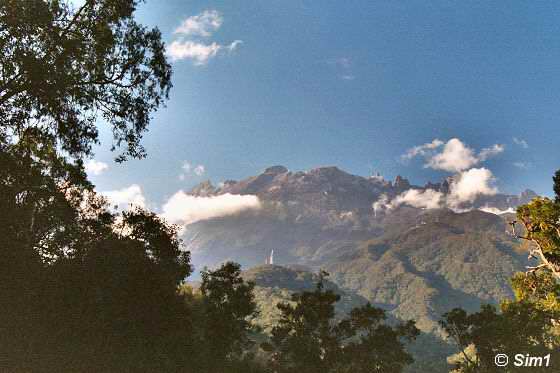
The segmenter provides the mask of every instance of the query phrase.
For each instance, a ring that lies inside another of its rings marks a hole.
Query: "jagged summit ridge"
[[[257,195],[262,201],[276,201],[294,204],[304,204],[316,209],[343,212],[358,210],[371,210],[372,204],[383,198],[391,199],[408,190],[412,189],[420,191],[432,190],[446,194],[450,193],[451,177],[435,183],[430,182],[422,186],[414,185],[406,178],[399,175],[392,181],[387,181],[379,174],[366,177],[351,174],[335,166],[324,166],[305,171],[290,172],[286,166],[276,165],[266,168],[262,173],[238,181],[228,180],[215,187],[210,181],[205,181],[193,188],[189,194],[203,197],[224,194]],[[471,208],[481,208],[494,209],[506,211],[528,202],[538,195],[533,191],[528,189],[517,195],[498,194],[490,196],[480,196],[472,203]]]

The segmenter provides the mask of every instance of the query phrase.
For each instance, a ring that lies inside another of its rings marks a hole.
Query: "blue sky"
[[[281,164],[295,171],[323,165],[335,165],[349,172],[366,176],[376,171],[390,179],[401,173],[417,184],[439,180],[449,174],[443,170],[423,167],[425,160],[416,157],[404,163],[401,157],[408,149],[439,139],[445,142],[456,137],[477,153],[498,143],[504,150],[484,161],[484,166],[492,171],[500,191],[516,193],[528,187],[540,193],[551,194],[551,175],[560,165],[560,2],[524,2],[376,1],[279,1],[233,0],[223,1],[149,0],[139,8],[137,16],[142,23],[160,28],[168,45],[178,42],[174,62],[173,88],[168,106],[157,113],[143,143],[148,151],[148,159],[114,164],[108,130],[104,132],[94,160],[108,164],[108,169],[91,176],[99,191],[110,191],[138,184],[150,207],[156,209],[180,188],[186,190],[206,178],[217,182],[254,175],[270,165]],[[185,161],[191,165],[190,170],[181,169]]]

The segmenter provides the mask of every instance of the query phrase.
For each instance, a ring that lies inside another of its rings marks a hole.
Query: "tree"
[[[511,222],[514,236],[529,243],[529,259],[536,259],[539,263],[535,266],[529,267],[524,276],[518,275],[514,278],[513,283],[517,298],[534,304],[536,308],[554,312],[560,311],[560,193],[560,170],[555,173],[553,180],[553,188],[556,194],[554,201],[548,198],[538,197],[527,204],[517,208],[517,218],[525,230],[525,234],[516,234],[516,221]],[[556,318],[553,322],[557,323],[560,318]]]
[[[419,332],[412,321],[392,327],[383,323],[386,317],[384,311],[367,304],[352,310],[348,318],[336,323],[334,305],[341,297],[325,287],[324,279],[329,274],[321,272],[316,288],[313,292],[305,292],[293,294],[291,304],[286,303],[277,305],[283,314],[278,325],[272,329],[272,346],[264,345],[265,349],[273,351],[272,363],[276,372],[341,372],[402,372],[405,366],[413,362],[412,358],[406,351],[402,340],[414,340]]]
[[[292,295],[292,302],[296,304],[281,303],[277,306],[282,314],[279,324],[272,329],[272,342],[277,350],[274,359],[280,370],[288,372],[296,371],[311,372],[327,372],[332,367],[340,353],[341,335],[335,331],[335,326],[332,322],[334,315],[334,304],[341,298],[331,290],[324,290],[324,280],[325,272],[321,272],[316,288],[313,292],[296,293]]]
[[[528,354],[532,356],[543,357],[549,353],[551,354],[551,366],[556,366],[560,361],[554,352],[560,348],[560,337],[551,328],[551,318],[556,317],[553,313],[535,307],[532,303],[523,300],[507,301],[501,305],[501,312],[498,312],[494,306],[488,305],[483,306],[480,311],[469,315],[463,309],[454,309],[444,315],[441,324],[451,339],[458,347],[460,352],[455,361],[457,372],[496,372],[495,358],[496,354],[506,354],[512,360],[519,353]],[[500,370],[506,372],[518,370],[512,365]],[[533,367],[531,371],[540,371],[545,372],[550,369],[545,367],[541,369]]]
[[[145,155],[139,142],[150,121],[150,114],[165,103],[171,86],[171,69],[164,55],[164,47],[158,29],[149,30],[133,20],[137,0],[87,0],[76,9],[69,1],[47,0],[2,0],[0,4],[0,220],[0,300],[0,365],[4,371],[173,371],[188,369],[187,359],[192,356],[189,315],[177,290],[178,286],[190,272],[189,254],[181,251],[175,230],[152,213],[139,210],[117,215],[108,211],[106,202],[95,193],[85,174],[82,159],[92,154],[91,146],[98,141],[97,124],[102,120],[113,128],[114,147],[126,147],[117,160]]]
[[[553,190],[555,194],[555,200],[556,202],[560,202],[560,170],[557,170],[554,175],[553,178]]]
[[[40,357],[40,366],[51,371],[183,371],[192,353],[191,326],[188,314],[177,288],[191,271],[188,253],[179,252],[180,243],[173,228],[166,226],[155,214],[139,210],[123,213],[120,217],[121,222],[107,227],[102,236],[94,235],[90,241],[85,236],[78,241],[80,257],[61,258],[45,269],[45,283],[41,284],[42,309],[41,328],[46,329],[40,347],[36,352]]]
[[[244,364],[244,353],[253,344],[249,337],[249,333],[252,329],[250,319],[256,316],[257,312],[253,291],[254,283],[250,282],[245,282],[241,275],[240,265],[232,262],[227,262],[214,271],[205,270],[201,273],[202,277],[201,292],[203,297],[204,315],[202,338],[201,345],[206,347],[206,355],[201,358],[207,366],[205,372],[241,371],[240,367]]]
[[[352,310],[348,319],[341,324],[349,327],[350,341],[343,345],[343,362],[336,371],[352,373],[395,373],[402,372],[406,366],[413,363],[411,355],[406,352],[403,340],[411,342],[419,335],[419,331],[416,327],[414,321],[409,321],[393,327],[385,324],[386,316],[384,311],[369,304]]]
[[[538,197],[534,199],[528,204],[518,207],[517,212],[518,221],[522,224],[526,232],[525,236],[516,233],[516,221],[511,222],[514,236],[520,239],[528,241],[531,245],[531,249],[529,254],[529,258],[538,260],[540,264],[529,269],[529,273],[533,272],[544,271],[550,272],[557,281],[560,281],[560,170],[555,173],[553,180],[554,183],[553,188],[556,194],[554,201],[545,197]]]
[[[145,155],[140,140],[150,121],[150,114],[164,103],[171,87],[171,69],[166,60],[159,30],[146,28],[135,21],[133,16],[138,0],[87,0],[77,9],[67,0],[39,0],[35,1],[3,0],[0,4],[0,126],[4,136],[10,136],[13,141],[23,137],[30,127],[39,132],[42,139],[73,156],[91,155],[91,144],[98,141],[97,119],[102,119],[112,127],[115,148],[123,145],[127,148],[117,159],[122,160],[128,156],[139,157]]]
[[[18,147],[12,145],[0,152],[0,207],[2,211],[0,226],[1,279],[0,298],[3,304],[0,313],[0,351],[2,370],[11,371],[125,371],[129,370],[176,371],[192,355],[189,316],[177,291],[178,285],[190,274],[189,255],[181,250],[175,231],[154,214],[141,210],[125,212],[118,216],[108,212],[103,200],[77,185],[65,184],[66,170],[63,166],[57,178],[58,163],[52,163],[48,170],[37,160],[19,157]]]
[[[517,209],[517,218],[526,232],[519,235],[516,231],[516,221],[511,222],[514,236],[528,242],[530,246],[529,259],[535,259],[539,261],[538,265],[529,267],[525,273],[518,273],[511,279],[515,298],[502,301],[499,310],[490,305],[483,306],[479,312],[469,315],[464,310],[455,309],[444,315],[441,324],[458,347],[461,355],[456,363],[459,372],[492,372],[496,370],[494,360],[496,354],[505,353],[511,358],[520,353],[536,356],[543,356],[551,352],[551,366],[560,365],[560,358],[554,352],[560,348],[560,170],[553,177],[555,196],[554,200],[548,198],[538,197]],[[511,366],[503,371],[513,370]],[[531,371],[539,371],[537,367]]]

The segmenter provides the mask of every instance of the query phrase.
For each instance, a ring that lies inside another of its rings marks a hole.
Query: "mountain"
[[[244,211],[234,215],[199,221],[186,226],[184,240],[196,266],[214,266],[226,260],[238,261],[245,268],[258,267],[245,272],[248,277],[257,281],[260,300],[287,299],[288,293],[309,287],[313,278],[308,272],[274,266],[261,266],[274,248],[274,263],[283,266],[299,266],[313,272],[324,268],[331,274],[330,281],[353,302],[368,301],[384,309],[393,317],[404,320],[413,319],[438,351],[448,351],[440,346],[443,335],[438,323],[442,314],[457,306],[473,312],[484,303],[496,303],[503,298],[512,296],[509,281],[514,272],[523,270],[528,263],[519,243],[509,235],[507,220],[513,215],[497,213],[509,211],[537,195],[528,190],[518,196],[499,194],[477,198],[466,208],[458,212],[445,208],[426,210],[403,204],[380,213],[374,209],[374,204],[385,203],[411,188],[422,192],[428,189],[449,194],[452,179],[417,187],[401,176],[390,182],[379,176],[365,177],[352,175],[334,167],[323,167],[304,172],[291,172],[281,166],[273,166],[256,176],[239,181],[228,181],[217,187],[207,182],[195,187],[191,192],[192,196],[207,197],[233,194],[258,196],[262,206],[259,210]],[[267,313],[272,316],[274,306],[271,300]]]
[[[308,268],[301,266],[291,266],[261,265],[242,272],[244,279],[255,283],[254,293],[259,312],[257,318],[253,320],[254,324],[261,327],[262,332],[252,336],[260,342],[264,342],[269,338],[272,327],[278,323],[281,313],[277,307],[277,303],[290,303],[292,293],[306,291],[313,291],[319,278],[317,274],[311,273]],[[409,366],[406,371],[407,373],[448,372],[448,366],[444,358],[456,352],[440,339],[424,332],[415,342],[408,344],[407,350],[412,353],[415,361],[413,365]],[[361,306],[367,302],[365,298],[344,290],[331,281],[325,279],[324,284],[325,288],[332,290],[340,296],[340,301],[336,303],[335,308],[336,313],[335,318],[341,319],[349,313],[351,309]],[[389,313],[386,322],[394,325],[399,321]],[[257,350],[257,354],[262,355],[262,352]]]

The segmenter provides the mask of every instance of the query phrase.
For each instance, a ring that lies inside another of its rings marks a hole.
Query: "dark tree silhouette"
[[[101,118],[112,127],[115,148],[124,144],[125,149],[118,159],[123,159],[127,156],[140,157],[144,155],[140,140],[150,121],[150,114],[165,102],[171,86],[171,69],[166,60],[159,30],[146,28],[135,21],[133,16],[138,0],[86,0],[82,6],[75,8],[70,1],[46,0],[2,0],[0,4],[0,124],[4,134],[22,137],[27,129],[34,128],[40,132],[44,140],[48,139],[73,156],[87,155],[91,153],[91,144],[98,140],[97,120]]]
[[[558,203],[560,203],[560,170],[557,170],[554,175],[553,178],[553,188],[555,195],[555,201]]]
[[[91,191],[87,182],[76,183],[80,170],[61,161],[51,149],[36,142],[24,144],[28,139],[23,139],[16,145],[0,144],[0,273],[2,305],[0,309],[0,371],[15,371],[173,371],[186,366],[192,341],[190,337],[190,319],[176,288],[190,272],[188,253],[181,252],[175,230],[165,224],[154,214],[139,210],[116,215],[109,213],[104,202]],[[41,160],[26,154],[29,148],[41,153]],[[44,158],[52,160],[46,168]]]
[[[203,359],[206,366],[205,371],[211,372],[234,371],[239,370],[244,359],[248,357],[243,355],[252,344],[248,334],[251,330],[250,318],[256,316],[256,306],[253,293],[254,283],[244,281],[241,275],[240,264],[228,262],[214,271],[206,270],[201,273],[202,277],[201,292],[203,296],[204,314],[204,327],[202,339],[202,345],[206,346],[207,355]]]
[[[139,140],[150,121],[150,114],[164,103],[170,88],[171,69],[164,56],[164,47],[158,29],[149,30],[135,22],[133,15],[137,2],[132,0],[88,0],[77,9],[68,1],[42,0],[0,0],[0,280],[0,371],[172,371],[186,369],[191,342],[189,315],[176,288],[190,272],[189,255],[182,252],[174,230],[152,213],[140,210],[119,215],[108,212],[106,203],[96,195],[84,172],[81,157],[91,155],[91,145],[97,141],[97,123],[100,118],[112,127],[115,147],[126,147],[118,159],[144,156]]]
[[[393,327],[384,324],[385,314],[383,310],[374,307],[369,304],[352,310],[349,317],[337,322],[335,318],[334,304],[341,299],[339,295],[324,287],[324,279],[328,274],[322,271],[315,291],[298,293],[292,295],[292,304],[287,303],[277,305],[283,314],[278,325],[272,329],[272,346],[264,344],[263,348],[272,352],[272,364],[275,372],[307,372],[311,373],[346,372],[402,372],[405,366],[413,362],[412,357],[406,352],[402,339],[414,340],[419,332],[413,321]]]

